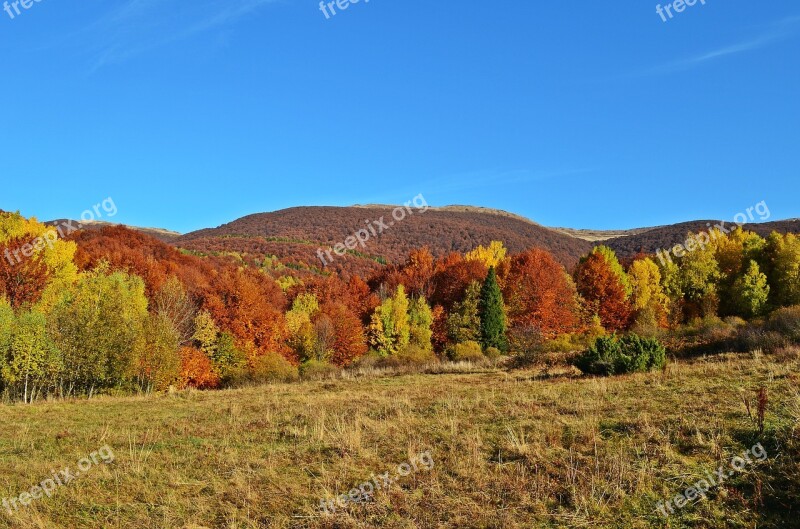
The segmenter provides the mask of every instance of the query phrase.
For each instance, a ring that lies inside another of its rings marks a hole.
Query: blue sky
[[[705,0],[663,22],[651,1],[608,2],[511,0],[503,2],[363,0],[327,20],[315,0],[41,0],[12,18],[0,10],[1,98],[0,208],[43,218],[74,217],[110,195],[118,207],[117,222],[187,231],[221,224],[246,214],[294,206],[405,202],[421,192],[431,205],[468,204],[506,209],[548,225],[606,229],[656,225],[699,218],[729,218],[762,200],[768,203],[773,219],[800,217],[800,8],[796,1]]]

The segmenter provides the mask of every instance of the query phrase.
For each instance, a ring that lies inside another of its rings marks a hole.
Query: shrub
[[[181,359],[180,380],[181,389],[190,387],[200,389],[216,388],[219,384],[219,377],[216,373],[210,358],[201,350],[191,347],[183,347],[180,352]]]
[[[655,337],[662,335],[662,318],[659,313],[652,307],[648,306],[638,310],[635,314],[631,328],[632,332],[640,336]]]
[[[436,355],[432,351],[416,345],[409,345],[404,348],[394,355],[396,361],[405,365],[423,365],[432,363],[437,361]]]
[[[800,343],[800,306],[794,306],[792,307],[782,308],[772,313],[769,318],[766,326],[767,330],[778,333],[784,336],[789,340],[795,343]]]
[[[643,338],[635,334],[632,334],[622,338],[615,336],[601,337],[586,351],[576,359],[575,364],[583,373],[604,376],[637,372],[644,372],[663,367],[666,363],[666,349],[657,339],[649,338]]]
[[[747,326],[747,321],[740,317],[736,316],[727,316],[723,321],[728,325],[735,328],[741,328]]]
[[[448,354],[449,358],[453,361],[481,361],[485,359],[483,352],[479,343],[472,341],[467,341],[453,346],[449,349]]]
[[[256,357],[251,363],[250,369],[243,376],[240,380],[242,382],[258,384],[295,381],[299,378],[298,369],[281,355],[276,353],[268,353]]]
[[[575,366],[585,374],[608,375],[615,374],[616,370],[615,364],[621,353],[618,341],[615,336],[599,337],[595,343],[580,356],[575,360]]]
[[[509,340],[514,356],[514,364],[518,367],[527,367],[538,363],[542,357],[544,342],[544,338],[541,332],[534,326],[526,325],[514,327],[509,333]]]
[[[318,380],[332,378],[340,372],[340,369],[333,365],[327,362],[315,359],[310,359],[302,364],[300,367],[300,375],[303,379],[312,380]]]
[[[762,327],[758,326],[748,326],[740,331],[737,337],[736,344],[736,349],[745,352],[751,352],[759,350],[768,353],[772,353],[784,348],[789,344],[789,340],[785,335],[780,332],[766,330]]]
[[[425,349],[416,345],[411,344],[404,347],[397,352],[386,357],[382,357],[376,353],[363,357],[358,364],[361,367],[393,368],[418,367],[436,363],[438,360],[433,351]]]
[[[498,359],[502,354],[502,352],[498,349],[494,347],[488,347],[484,353],[487,358],[493,361]]]

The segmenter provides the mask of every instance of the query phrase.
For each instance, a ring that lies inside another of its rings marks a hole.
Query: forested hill
[[[684,242],[688,234],[708,230],[710,226],[720,225],[729,231],[737,226],[729,221],[721,225],[720,221],[702,220],[681,223],[642,230],[637,230],[631,236],[617,237],[601,242],[613,249],[620,258],[630,258],[640,253],[653,254],[659,250],[666,250]],[[800,219],[770,222],[745,224],[743,228],[765,237],[774,231],[782,234],[787,233],[800,233]]]
[[[550,229],[523,218],[503,212],[469,207],[432,208],[425,211],[414,209],[401,220],[393,219],[393,206],[357,206],[353,207],[297,207],[274,212],[250,215],[213,229],[206,229],[187,234],[173,242],[180,247],[201,252],[223,252],[228,251],[269,254],[315,266],[323,266],[316,252],[321,248],[327,250],[363,228],[375,227],[376,234],[353,252],[335,259],[328,267],[331,271],[345,271],[362,275],[379,268],[381,263],[403,263],[410,251],[427,245],[434,256],[442,256],[450,252],[467,252],[480,245],[488,245],[492,240],[503,241],[511,253],[518,253],[535,246],[549,251],[565,266],[570,267],[592,247],[592,243]],[[375,225],[382,220],[385,225],[382,229]]]

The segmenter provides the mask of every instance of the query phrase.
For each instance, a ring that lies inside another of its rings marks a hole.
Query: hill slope
[[[570,266],[592,247],[592,243],[550,229],[518,216],[486,209],[461,206],[415,210],[403,220],[395,221],[392,217],[393,206],[374,205],[350,207],[297,207],[274,212],[250,215],[216,228],[189,233],[175,240],[174,244],[187,249],[203,252],[243,251],[288,257],[311,266],[323,266],[316,252],[321,248],[326,250],[371,224],[377,232],[361,247],[343,257],[336,257],[329,268],[338,271],[363,273],[379,267],[378,260],[394,263],[403,261],[412,249],[427,245],[433,254],[439,256],[452,251],[465,252],[495,240],[502,240],[512,253],[536,246],[552,252],[561,263]],[[382,220],[385,225],[381,234],[376,223]]]
[[[721,221],[702,220],[700,221],[693,221],[641,230],[632,230],[630,235],[608,239],[599,244],[604,244],[614,249],[620,258],[632,257],[640,252],[649,254],[653,254],[660,249],[667,249],[683,243],[686,239],[688,233],[695,233],[709,230],[708,226],[715,226]],[[757,233],[764,238],[774,231],[781,233],[800,233],[800,219],[794,219],[762,223],[755,223],[743,225],[744,229]],[[735,224],[727,222],[722,227],[729,229],[736,228]]]

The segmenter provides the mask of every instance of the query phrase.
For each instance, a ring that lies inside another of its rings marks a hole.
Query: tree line
[[[633,330],[642,333],[673,329],[696,318],[727,316],[753,320],[781,307],[800,305],[800,241],[794,234],[761,236],[739,229],[727,235],[720,233],[681,258],[660,261],[644,254],[621,262],[609,248],[598,245],[569,272],[547,251],[535,248],[510,256],[501,241],[436,258],[425,248],[413,250],[403,264],[383,267],[369,278],[321,273],[299,273],[276,258],[243,254],[198,257],[126,228],[114,227],[84,231],[32,249],[31,242],[44,237],[49,227],[16,214],[2,213],[0,217],[0,249],[31,255],[21,261],[0,259],[0,387],[7,400],[29,402],[39,399],[164,390],[172,386],[206,388],[297,378],[298,373],[344,368],[358,362],[424,363],[443,358],[473,360],[521,351],[531,340],[581,342],[581,338]]]

